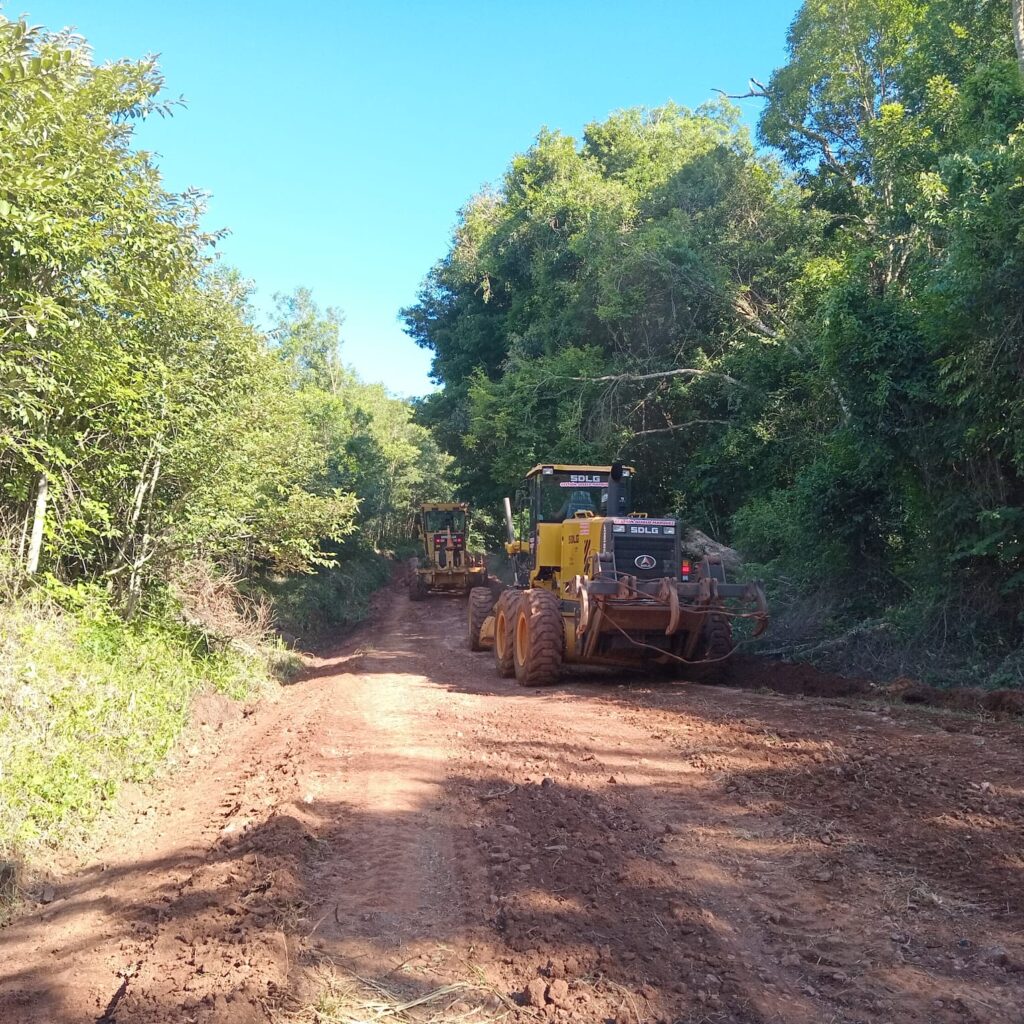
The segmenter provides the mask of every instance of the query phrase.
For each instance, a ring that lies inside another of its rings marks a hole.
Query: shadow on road
[[[288,992],[306,967],[331,961],[412,1000],[451,980],[469,982],[520,1001],[530,982],[536,1007],[514,1011],[531,1020],[762,1024],[870,1021],[1017,1024],[1024,999],[1024,779],[1018,747],[1001,734],[949,734],[928,721],[901,725],[857,709],[589,673],[556,688],[528,692],[495,677],[489,656],[463,653],[452,606],[430,606],[400,617],[396,629],[365,633],[310,668],[297,694],[389,691],[400,710],[431,690],[454,725],[422,720],[419,729],[456,729],[444,770],[409,750],[373,763],[372,748],[344,767],[348,799],[297,794],[264,819],[225,828],[213,844],[84,872],[58,888],[50,905],[0,933],[0,957],[15,940],[21,953],[0,971],[0,1020],[132,1023],[288,1021]],[[80,1016],[75,965],[101,943],[110,952],[108,984],[95,990],[95,1014]],[[410,785],[401,810],[388,809],[359,784],[372,771]],[[103,933],[83,931],[81,923],[102,910]],[[353,737],[332,734],[317,742],[342,745]]]

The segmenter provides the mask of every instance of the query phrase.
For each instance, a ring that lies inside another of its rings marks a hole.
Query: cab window
[[[454,533],[464,533],[465,523],[465,513],[460,510],[433,510],[424,513],[426,531],[430,533],[438,533],[449,529]]]
[[[535,475],[534,513],[538,522],[560,522],[575,516],[577,512],[590,512],[594,515],[607,515],[607,474],[595,472],[563,472]],[[631,482],[628,478],[622,481],[623,502],[618,514],[629,508],[629,488]]]

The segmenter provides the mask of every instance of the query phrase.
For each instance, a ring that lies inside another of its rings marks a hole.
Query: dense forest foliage
[[[195,692],[204,688],[243,698],[266,683],[268,668],[289,663],[270,646],[273,625],[302,638],[363,615],[369,594],[391,571],[383,551],[407,538],[413,502],[443,491],[448,460],[406,403],[359,379],[340,361],[340,314],[319,309],[305,289],[279,299],[272,329],[259,329],[248,284],[216,261],[216,236],[202,229],[203,196],[168,192],[151,157],[133,147],[133,126],[140,118],[170,114],[158,68],[151,59],[96,66],[83,39],[0,19],[0,856],[61,839],[91,817],[124,779],[144,777],[172,747]]]
[[[0,175],[0,524],[8,588],[28,574],[101,583],[129,610],[151,582],[164,580],[182,562],[201,560],[249,574],[297,574],[337,561],[339,546],[356,533],[370,546],[384,547],[407,527],[409,504],[425,481],[443,474],[444,460],[425,429],[410,422],[409,406],[356,379],[339,360],[339,314],[319,311],[306,291],[279,300],[278,321],[268,336],[257,329],[247,284],[214,260],[216,237],[201,230],[202,196],[169,194],[149,156],[132,148],[132,125],[137,119],[167,112],[159,71],[151,60],[94,67],[88,48],[76,37],[33,29],[22,22],[1,22]]]
[[[734,100],[761,103],[756,146],[726,97],[696,109],[625,110],[585,128],[581,141],[547,130],[512,163],[499,186],[479,193],[462,210],[449,254],[432,269],[418,302],[404,313],[411,337],[434,353],[433,374],[444,389],[424,400],[419,415],[454,457],[463,495],[492,507],[530,465],[542,460],[633,461],[641,471],[647,508],[670,511],[741,549],[771,581],[775,610],[795,609],[811,635],[851,629],[860,652],[883,645],[892,670],[894,649],[918,652],[915,669],[936,671],[976,658],[1003,681],[1021,682],[1020,633],[1024,608],[1024,244],[1024,79],[1016,61],[1010,0],[806,0],[790,26],[787,64]]]
[[[153,159],[133,145],[137,120],[173,113],[153,59],[96,65],[83,39],[0,18],[0,764],[0,853],[55,839],[93,814],[121,780],[145,774],[170,748],[198,688],[243,696],[266,679],[269,623],[300,637],[359,616],[389,568],[385,553],[406,541],[413,504],[457,488],[486,515],[534,462],[630,460],[640,468],[641,500],[742,549],[749,572],[765,574],[780,623],[772,641],[791,653],[842,652],[848,666],[1021,685],[1024,612],[1024,59],[1024,16],[1017,0],[805,0],[789,30],[787,63],[768,79],[700,107],[624,110],[586,128],[580,141],[549,130],[462,210],[451,246],[404,317],[413,340],[432,351],[437,390],[414,408],[347,370],[340,356],[341,316],[301,289],[278,299],[270,328],[261,328],[251,286],[218,260],[199,192],[168,192]],[[736,102],[761,104],[756,139],[743,126]]]

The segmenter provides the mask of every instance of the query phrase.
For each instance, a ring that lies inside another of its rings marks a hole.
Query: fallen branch
[[[630,374],[606,375],[595,377],[563,377],[557,378],[576,382],[597,383],[638,382],[680,376],[701,377],[706,376],[719,378],[733,385],[739,385],[739,381],[724,373],[693,368],[680,368],[678,369],[641,374]]]
[[[853,639],[878,633],[891,631],[893,627],[890,622],[882,621],[876,621],[857,625],[841,635],[814,643],[802,644],[797,643],[767,651],[757,651],[758,656],[785,656],[798,655],[802,657],[843,646]]]
[[[496,791],[484,794],[478,794],[478,799],[485,801],[495,799],[509,795],[519,787],[515,783],[513,785],[504,790]]]

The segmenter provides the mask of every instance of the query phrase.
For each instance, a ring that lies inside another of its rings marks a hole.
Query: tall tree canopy
[[[173,563],[196,558],[250,570],[299,573],[336,560],[341,543],[386,544],[408,520],[408,505],[427,476],[444,476],[444,459],[424,428],[411,423],[409,406],[359,382],[340,360],[337,313],[321,314],[305,290],[283,300],[273,341],[256,328],[247,284],[215,262],[215,236],[202,230],[202,196],[167,192],[149,155],[133,148],[133,124],[140,118],[167,113],[159,70],[151,59],[95,66],[83,40],[0,19],[0,476],[0,578],[23,569],[67,579],[102,580],[134,606],[148,578],[161,578]]]
[[[622,111],[586,128],[580,141],[543,131],[528,152],[514,158],[501,184],[472,198],[461,213],[450,251],[431,271],[417,303],[404,313],[411,337],[434,353],[434,376],[444,389],[423,403],[420,414],[454,454],[461,487],[469,498],[494,503],[533,462],[548,459],[602,461],[622,454],[641,465],[649,506],[668,509],[745,547],[747,553],[805,588],[826,586],[845,595],[853,612],[923,603],[934,610],[961,603],[1010,638],[1024,606],[1024,531],[1021,285],[1024,87],[1016,59],[1011,6],[1006,0],[806,0],[790,27],[786,65],[743,95],[763,102],[757,151],[726,100],[693,111],[678,107]]]

